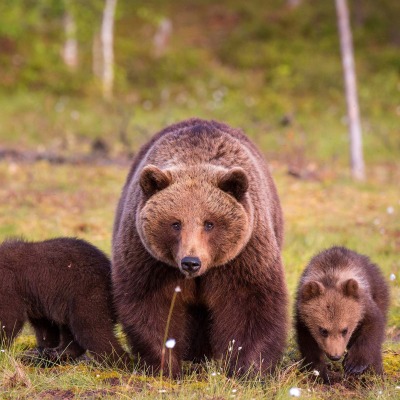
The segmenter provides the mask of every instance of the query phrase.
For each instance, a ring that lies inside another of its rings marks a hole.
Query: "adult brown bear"
[[[29,242],[17,239],[9,239],[0,244],[0,347],[9,346],[22,328],[27,319],[35,330],[37,342],[37,350],[29,354],[35,358],[54,362],[71,360],[81,355],[87,350],[99,361],[104,361],[113,364],[129,365],[129,356],[122,348],[114,335],[113,331],[116,320],[112,304],[110,262],[106,255],[88,242],[73,238],[57,238],[38,242]]]
[[[251,368],[256,371],[266,372],[278,362],[284,348],[287,330],[287,294],[280,254],[283,236],[283,224],[280,204],[276,189],[266,163],[259,151],[241,131],[214,121],[191,119],[171,126],[158,133],[143,147],[134,159],[117,208],[113,238],[112,273],[116,308],[132,350],[144,363],[155,371],[160,367],[164,333],[169,309],[174,290],[178,285],[182,291],[177,298],[168,334],[176,340],[170,367],[175,376],[179,374],[181,359],[193,360],[205,356],[219,359],[228,354],[229,361],[229,373],[242,373]]]

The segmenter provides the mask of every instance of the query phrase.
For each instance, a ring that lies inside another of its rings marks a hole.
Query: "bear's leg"
[[[184,359],[192,362],[199,363],[205,360],[210,360],[212,357],[212,352],[210,342],[210,312],[206,307],[202,305],[196,306],[189,306],[188,309],[189,318],[188,323],[190,327],[189,331],[190,333],[190,342],[187,353]]]
[[[252,373],[267,373],[273,369],[283,353],[286,340],[286,298],[280,293],[273,294],[275,303],[271,304],[271,295],[261,288],[258,291],[255,283],[253,288],[248,285],[242,287],[235,278],[227,275],[218,279],[209,280],[203,285],[207,287],[207,296],[206,300],[211,312],[212,320],[210,338],[214,358],[223,358],[227,362],[228,375],[243,375],[248,371]]]
[[[319,347],[317,343],[307,328],[296,314],[295,324],[297,339],[298,346],[303,359],[302,363],[303,367],[310,371],[311,370],[315,370],[319,372],[321,378],[325,383],[329,383],[329,378],[326,365],[324,353]]]
[[[58,346],[54,348],[47,348],[43,349],[42,354],[42,358],[47,361],[55,363],[60,362],[67,362],[73,360],[82,355],[85,351],[75,340],[72,334],[69,329],[66,325],[62,325],[59,329],[59,337],[60,337]]]
[[[37,347],[39,351],[45,348],[53,348],[58,346],[60,341],[60,335],[59,328],[56,323],[52,321],[45,318],[38,319],[30,318],[29,317],[29,321],[35,331],[36,338],[37,342]]]
[[[103,303],[103,301],[92,304],[82,300],[77,302],[75,307],[70,316],[70,329],[74,338],[81,349],[87,349],[98,362],[105,362],[112,366],[117,365],[123,367],[129,366],[130,362],[130,357],[123,349],[114,334],[114,325],[112,315],[108,305]]]
[[[15,309],[10,309],[6,310],[0,306],[0,348],[6,347],[5,348],[9,347],[15,338],[21,331],[25,321],[23,311],[20,314],[18,307]]]
[[[385,322],[382,313],[375,303],[372,302],[366,306],[367,312],[361,324],[353,334],[348,346],[348,351],[343,361],[344,370],[346,374],[359,374],[363,372],[369,367],[373,369],[375,373],[379,375],[383,373],[381,346],[384,339],[384,332]]]
[[[129,342],[130,347],[134,355],[138,355],[138,360],[146,369],[151,374],[159,373],[162,359],[163,342],[166,330],[166,325],[175,285],[169,290],[161,290],[157,292],[140,299],[127,299],[125,304],[120,303],[119,306],[121,311],[120,318]],[[179,377],[181,373],[181,362],[186,354],[189,340],[187,333],[189,328],[187,310],[179,295],[175,303],[172,314],[167,337],[175,339],[176,343],[172,349],[165,349],[163,371],[165,375],[170,375],[175,378]]]
[[[10,346],[14,339],[20,332],[26,320],[26,308],[22,299],[17,295],[13,289],[13,283],[15,279],[14,275],[7,269],[1,271],[0,282],[0,346],[1,348]]]

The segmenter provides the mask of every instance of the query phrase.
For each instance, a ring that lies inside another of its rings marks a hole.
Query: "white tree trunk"
[[[100,32],[96,31],[93,36],[92,49],[92,71],[94,75],[97,79],[102,79],[103,65],[102,47],[101,45]]]
[[[168,18],[163,18],[160,22],[157,30],[155,34],[153,39],[154,51],[154,55],[158,58],[162,56],[166,53],[169,43],[172,32],[172,21]]]
[[[348,117],[350,144],[350,152],[351,166],[353,178],[360,180],[365,180],[365,168],[363,156],[362,139],[362,135],[359,112],[357,93],[356,79],[354,61],[352,38],[348,8],[346,0],[336,0],[336,6],[342,58],[342,62],[343,66]]]
[[[65,40],[62,52],[62,56],[65,64],[72,70],[76,69],[78,65],[78,47],[76,35],[76,25],[75,20],[69,9],[68,5],[69,1],[68,0],[64,3],[66,7],[64,16],[63,21],[65,36]]]
[[[116,8],[117,0],[105,0],[101,30],[101,39],[103,60],[102,67],[102,76],[103,96],[106,100],[112,98],[114,75],[114,64],[113,41],[113,33],[115,9]]]
[[[302,0],[287,0],[287,5],[291,8],[297,8],[302,2]]]

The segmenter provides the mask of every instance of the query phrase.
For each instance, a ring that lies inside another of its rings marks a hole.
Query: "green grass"
[[[155,398],[170,399],[257,399],[270,398],[287,399],[290,388],[301,387],[301,397],[311,399],[343,398],[356,399],[397,399],[399,394],[400,376],[400,263],[397,256],[400,248],[400,223],[398,217],[400,206],[397,183],[399,178],[398,170],[393,171],[388,167],[377,166],[371,169],[371,177],[367,183],[354,185],[349,179],[347,171],[339,168],[334,171],[320,169],[320,180],[299,180],[289,176],[284,163],[272,162],[274,176],[279,190],[286,221],[286,236],[283,255],[291,301],[301,272],[314,253],[334,244],[345,245],[368,255],[380,265],[390,286],[392,298],[387,329],[387,339],[384,346],[384,365],[386,374],[384,381],[374,378],[337,382],[331,388],[315,383],[312,377],[299,372],[297,367],[298,355],[292,333],[282,364],[275,375],[263,383],[257,380],[238,380],[226,378],[221,367],[211,362],[197,367],[198,373],[189,370],[180,383],[134,373],[82,363],[45,369],[23,366],[18,359],[23,349],[35,346],[33,333],[27,328],[17,340],[11,352],[0,353],[0,398],[11,399],[49,398],[125,398],[146,399]],[[0,178],[2,185],[0,192],[0,239],[13,235],[22,235],[31,240],[38,240],[61,235],[81,236],[109,253],[114,210],[129,166],[107,166],[51,165],[44,161],[33,164],[0,163]],[[389,275],[395,274],[395,280],[389,282]]]

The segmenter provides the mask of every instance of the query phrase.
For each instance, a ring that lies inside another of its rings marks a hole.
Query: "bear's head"
[[[251,235],[253,222],[252,209],[249,204],[248,191],[248,177],[242,168],[236,167],[229,169],[211,166],[175,167],[163,170],[153,165],[147,165],[141,172],[139,181],[143,198],[142,206],[138,210],[136,226],[143,244],[149,253],[155,258],[171,266],[178,268],[187,277],[194,277],[204,274],[208,269],[225,264],[237,256],[246,245]]]
[[[348,279],[333,287],[327,287],[318,281],[309,281],[302,286],[299,293],[301,302],[300,309],[300,314],[303,320],[310,332],[322,351],[332,360],[337,361],[342,357],[347,347],[349,340],[357,326],[363,317],[364,311],[363,303],[360,298],[361,293],[361,289],[355,279]]]

